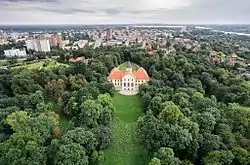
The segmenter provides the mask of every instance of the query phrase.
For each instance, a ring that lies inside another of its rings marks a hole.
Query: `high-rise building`
[[[26,42],[26,46],[28,50],[34,50],[38,52],[40,51],[45,52],[49,52],[50,50],[50,45],[49,40],[43,39],[38,40],[40,39],[33,39],[31,40],[27,40]]]
[[[58,34],[56,34],[57,46],[62,47],[63,43],[62,45],[62,36]]]
[[[102,42],[102,40],[101,39],[97,39],[94,44],[94,49],[97,48],[99,48],[101,46]]]
[[[62,39],[61,35],[60,34],[56,34],[54,35],[50,35],[52,36],[45,38],[49,40],[50,46],[57,46],[62,47],[63,46]]]
[[[1,29],[0,32],[0,38],[4,38],[4,33]]]
[[[113,30],[111,28],[107,28],[109,29],[106,29],[106,39],[112,39],[113,34]]]
[[[40,44],[38,44],[40,47],[40,51],[47,52],[49,52],[50,51],[50,47],[49,40],[39,40]]]
[[[35,39],[30,39],[26,41],[26,44],[27,50],[34,50],[38,51],[38,48],[37,43]]]

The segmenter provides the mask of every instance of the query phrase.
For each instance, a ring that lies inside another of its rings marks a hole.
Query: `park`
[[[113,142],[111,147],[104,151],[104,165],[142,165],[148,161],[148,156],[147,152],[139,143],[136,137],[136,122],[139,116],[143,115],[142,108],[141,99],[138,95],[132,96],[124,96],[118,93],[115,93],[113,100],[115,107],[115,111],[114,116],[115,116],[112,128]]]

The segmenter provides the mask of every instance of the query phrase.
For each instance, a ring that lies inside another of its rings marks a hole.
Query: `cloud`
[[[43,23],[50,24],[65,23],[69,24],[74,23],[81,24],[126,23],[203,23],[250,23],[250,13],[249,9],[250,4],[250,0],[237,0],[239,1],[231,0],[0,0],[0,14],[5,16],[0,20],[0,24],[4,24],[13,23],[18,24],[27,23],[32,24]]]
[[[19,2],[56,2],[59,0],[1,0],[4,2],[16,2],[14,3]]]

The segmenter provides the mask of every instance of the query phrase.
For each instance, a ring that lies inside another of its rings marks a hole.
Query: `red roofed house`
[[[116,67],[112,69],[108,77],[108,80],[113,83],[116,89],[116,90],[125,91],[138,91],[139,89],[139,85],[145,83],[147,83],[150,79],[145,69],[141,67],[137,71],[133,71],[132,68],[131,64],[129,61],[127,67],[125,71],[122,71]]]
[[[149,53],[147,54],[151,55],[155,55],[157,52],[157,50],[152,50],[147,52]]]
[[[67,61],[71,62],[75,62],[85,60],[85,57],[82,56],[80,57],[75,58],[77,59],[71,58]]]
[[[212,52],[211,50],[211,55],[215,56],[217,53],[217,52],[213,50]]]

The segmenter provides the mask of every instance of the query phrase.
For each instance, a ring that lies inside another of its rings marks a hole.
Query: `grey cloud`
[[[29,10],[37,10],[47,12],[49,12],[63,14],[70,14],[85,13],[96,13],[96,11],[92,10],[85,9],[71,8],[67,10],[57,9],[48,8],[38,7],[31,7],[33,8],[29,8]]]
[[[111,8],[109,9],[105,9],[105,12],[108,14],[112,15],[116,15],[121,13],[121,11],[114,8],[113,9]]]
[[[13,3],[22,2],[56,2],[59,0],[2,0],[2,2],[15,2]]]
[[[185,2],[189,2],[188,5],[182,5],[184,0],[141,0],[0,0],[0,14],[9,13],[6,17],[0,20],[0,24],[5,21],[12,20],[10,21],[22,20],[35,21],[41,19],[49,21],[47,23],[54,21],[57,17],[70,23],[80,21],[86,22],[85,20],[97,21],[95,23],[111,23],[106,21],[111,21],[122,23],[122,21],[126,21],[126,23],[135,22],[144,22],[151,23],[149,22],[168,23],[212,23],[243,22],[250,23],[250,0],[185,0]],[[169,3],[180,3],[180,7],[168,8]],[[48,16],[47,12],[52,17],[46,17],[42,15]],[[39,15],[36,18],[35,15]]]

